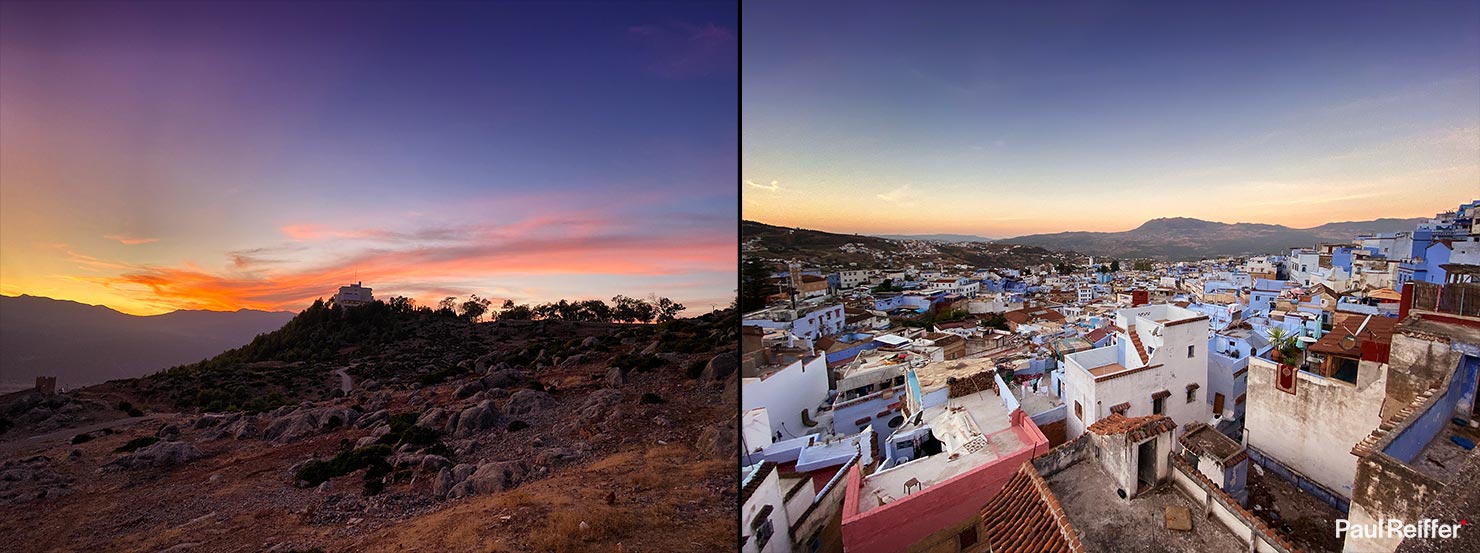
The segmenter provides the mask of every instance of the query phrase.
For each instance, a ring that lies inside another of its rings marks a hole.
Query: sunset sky
[[[381,298],[404,294],[424,302],[467,293],[530,302],[658,293],[689,305],[692,314],[731,303],[736,280],[737,18],[734,3],[553,3],[399,5],[390,3],[257,4],[19,3],[0,3],[0,292],[70,299],[142,315],[180,309],[298,309],[358,278]]]
[[[742,216],[771,224],[863,233],[966,233],[992,237],[1075,230],[1128,230],[1151,218],[1181,216],[1226,222],[1256,222],[1308,227],[1332,221],[1428,216],[1480,197],[1480,2],[1327,3],[1029,2],[931,3],[833,2],[743,3]]]

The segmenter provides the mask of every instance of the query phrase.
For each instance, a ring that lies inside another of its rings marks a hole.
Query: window
[[[1196,388],[1189,387],[1187,390],[1186,401],[1187,403],[1191,403],[1195,401],[1196,397]]]
[[[1153,414],[1164,414],[1164,398],[1158,397],[1153,399]]]
[[[1074,404],[1075,408],[1075,414],[1077,419],[1083,420],[1082,407],[1079,401],[1076,400]]]
[[[820,549],[820,537],[814,536],[808,540],[807,545],[807,553],[817,553]]]
[[[772,537],[774,533],[773,522],[769,517],[771,506],[766,506],[761,512],[759,517],[752,522],[753,533],[757,540],[757,545],[762,550]]]
[[[977,529],[974,525],[965,529],[958,534],[958,545],[960,550],[964,550],[976,544],[977,542]]]
[[[1189,345],[1188,348],[1187,353],[1187,357],[1189,358],[1193,358],[1195,353],[1195,345]]]

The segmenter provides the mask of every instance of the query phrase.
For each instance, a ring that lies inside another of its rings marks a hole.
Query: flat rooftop
[[[1045,479],[1086,549],[1090,551],[1146,551],[1169,552],[1247,551],[1247,545],[1219,522],[1201,516],[1203,505],[1197,504],[1167,483],[1127,501],[1118,498],[1112,478],[1101,469],[1092,457],[1077,462]],[[1192,531],[1179,531],[1165,528],[1165,508],[1174,505],[1185,507],[1192,512]]]
[[[1409,465],[1415,469],[1440,482],[1447,482],[1456,474],[1457,469],[1471,452],[1464,449],[1450,440],[1450,436],[1458,436],[1480,442],[1480,431],[1467,426],[1461,427],[1453,424],[1446,418],[1441,429],[1429,443],[1419,453]]]
[[[965,378],[982,372],[995,371],[995,358],[976,358],[974,359],[962,359],[931,363],[915,370],[922,392],[928,391],[947,385],[947,379],[951,377]]]
[[[883,504],[905,498],[904,483],[917,479],[923,490],[1026,447],[1029,442],[1019,434],[1020,429],[1012,427],[1009,413],[995,392],[986,391],[952,399],[947,404],[927,409],[923,416],[923,424],[908,423],[897,430],[905,432],[926,426],[930,427],[934,436],[945,444],[941,453],[908,462],[864,477],[860,491],[860,512],[866,512]],[[912,486],[911,493],[920,493]]]

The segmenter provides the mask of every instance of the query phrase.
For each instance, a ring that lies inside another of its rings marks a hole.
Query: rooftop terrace
[[[1220,523],[1200,517],[1203,505],[1192,500],[1167,483],[1128,501],[1118,498],[1112,478],[1092,459],[1083,459],[1045,479],[1086,549],[1090,551],[1148,551],[1171,552],[1246,551],[1249,546]],[[1168,530],[1165,521],[1165,511],[1168,506],[1181,506],[1193,511],[1192,531]]]
[[[934,437],[944,443],[942,453],[918,459],[873,474],[863,479],[860,497],[860,513],[905,497],[905,483],[911,482],[910,493],[915,493],[1029,446],[1029,440],[1020,434],[1023,430],[1012,426],[1010,415],[999,396],[993,390],[951,399],[947,404],[927,409],[923,414],[922,424],[908,423],[900,427],[899,433],[929,426]],[[920,488],[915,488],[912,481],[918,481]]]

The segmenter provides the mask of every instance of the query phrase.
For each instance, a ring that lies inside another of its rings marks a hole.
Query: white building
[[[839,272],[840,287],[845,290],[869,283],[875,271],[869,270],[845,270]]]
[[[747,419],[767,421],[772,441],[781,441],[823,431],[817,421],[819,407],[827,402],[829,387],[826,357],[808,350],[803,352],[793,348],[777,348],[758,352],[755,356],[747,355],[742,359],[741,408]],[[770,442],[745,444],[750,449],[762,447]]]
[[[788,553],[793,550],[791,546],[788,515],[778,472],[774,463],[763,462],[743,469],[742,511],[743,515],[741,551],[748,553]]]
[[[338,293],[334,295],[333,300],[336,305],[351,307],[374,302],[371,288],[362,286],[362,282],[358,282],[347,286],[340,287]]]
[[[1192,422],[1208,422],[1213,415],[1206,399],[1208,370],[1208,316],[1175,306],[1162,304],[1123,309],[1116,312],[1116,343],[1109,346],[1066,355],[1064,374],[1064,399],[1068,409],[1066,415],[1066,437],[1072,439],[1082,434],[1087,426],[1116,412],[1130,418],[1163,413],[1180,425]]]

